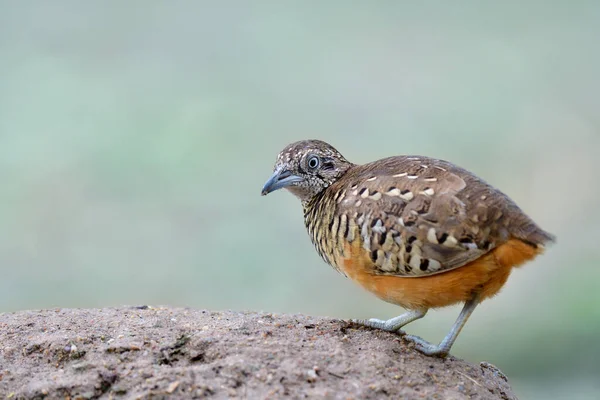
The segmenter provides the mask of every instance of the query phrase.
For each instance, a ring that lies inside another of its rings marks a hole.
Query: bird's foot
[[[387,320],[383,320],[373,318],[366,320],[352,319],[351,322],[360,325],[371,328],[378,329],[390,332],[395,332],[401,334],[405,333],[399,329],[404,325],[398,323],[394,318]]]
[[[427,310],[418,309],[420,310],[412,310],[405,313],[397,317],[386,320],[382,320],[373,318],[368,320],[352,320],[352,322],[361,325],[372,328],[384,330],[390,332],[395,332],[402,335],[405,333],[399,329],[401,328],[409,323],[421,318],[426,314]]]
[[[413,343],[416,350],[428,356],[434,356],[438,357],[443,358],[447,356],[449,352],[449,348],[442,343],[440,345],[436,345],[429,342],[416,335],[405,335],[404,338],[409,341]]]

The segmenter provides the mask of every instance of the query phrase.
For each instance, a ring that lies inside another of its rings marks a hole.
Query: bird
[[[301,140],[286,146],[278,155],[271,175],[262,189],[262,196],[284,188],[301,200],[306,230],[318,253],[327,264],[385,302],[397,305],[407,310],[400,316],[386,320],[372,318],[351,320],[359,325],[401,334],[420,352],[429,356],[446,357],[462,329],[478,304],[496,295],[505,284],[512,270],[542,253],[547,246],[555,241],[555,236],[543,230],[509,197],[471,172],[448,161],[424,156],[398,155],[363,164],[353,164],[331,145],[321,140]],[[429,310],[463,303],[462,310],[448,333],[439,344],[433,344],[415,335],[408,335],[400,328],[425,316]]]

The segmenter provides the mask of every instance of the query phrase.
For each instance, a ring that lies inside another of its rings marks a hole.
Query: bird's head
[[[316,140],[306,140],[293,143],[284,148],[279,154],[276,161],[273,174],[265,184],[261,193],[265,195],[281,188],[286,188],[301,200],[303,204],[309,201],[315,196],[324,190],[342,176],[353,164],[349,162],[332,146],[322,141]]]

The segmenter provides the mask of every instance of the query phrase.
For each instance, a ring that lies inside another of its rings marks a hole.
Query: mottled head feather
[[[353,164],[349,162],[333,147],[327,143],[319,140],[303,140],[291,144],[287,146],[279,153],[274,167],[274,171],[280,170],[289,172],[302,178],[302,180],[295,182],[286,188],[299,198],[304,203],[309,202],[312,198],[320,193],[343,175]]]

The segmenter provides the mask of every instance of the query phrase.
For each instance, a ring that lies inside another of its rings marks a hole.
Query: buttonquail
[[[273,174],[262,190],[263,195],[285,187],[302,201],[306,228],[318,252],[327,263],[384,301],[404,307],[408,312],[386,321],[374,319],[355,321],[360,324],[389,331],[399,331],[405,325],[424,316],[429,309],[464,302],[464,306],[452,329],[438,346],[412,335],[404,336],[415,343],[416,348],[427,355],[446,356],[471,313],[480,302],[496,294],[506,282],[512,268],[532,259],[543,251],[544,245],[555,240],[552,235],[544,231],[507,196],[468,171],[446,161],[420,156],[396,156],[361,165],[351,163],[329,144],[315,139],[293,143],[282,150],[278,156]]]

